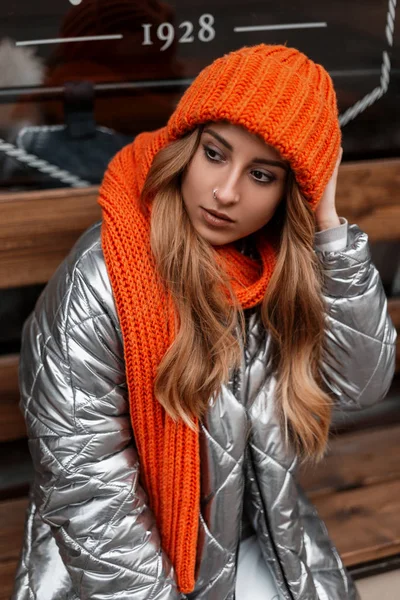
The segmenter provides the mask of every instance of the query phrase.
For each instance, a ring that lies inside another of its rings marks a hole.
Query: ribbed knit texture
[[[260,135],[266,143],[274,146],[289,163],[303,194],[315,209],[333,172],[340,147],[341,139],[336,96],[330,76],[323,67],[315,63],[296,49],[283,46],[262,44],[252,47],[245,47],[220,58],[204,69],[186,91],[168,122],[168,137],[175,140],[202,122],[226,120],[237,125],[241,125],[251,132]]]
[[[154,383],[158,366],[174,339],[174,305],[158,280],[150,243],[151,205],[146,217],[140,209],[140,194],[153,159],[161,148],[201,123],[225,119],[243,126],[277,148],[290,163],[299,184],[311,205],[315,207],[334,168],[340,144],[336,101],[330,78],[324,70],[296,50],[280,46],[260,46],[244,48],[219,59],[203,71],[185,93],[165,128],[153,132],[141,134],[112,159],[102,184],[99,201],[103,211],[102,246],[112,286],[123,337],[126,373],[132,425],[141,466],[141,473],[161,537],[162,546],[174,565],[179,589],[187,594],[195,587],[195,571],[200,505],[200,476],[199,435],[182,422],[173,422],[154,396]],[[243,308],[253,307],[262,301],[277,259],[272,244],[259,232],[255,235],[259,261],[238,253],[233,244],[215,248],[215,257],[228,274],[237,299]]]
[[[140,192],[154,155],[167,141],[165,128],[156,132],[142,134],[117,154],[110,164],[101,186],[99,202],[103,210],[102,245],[106,263],[112,286],[124,342],[124,354],[132,425],[141,466],[141,475],[148,493],[150,506],[155,515],[162,542],[162,546],[174,565],[180,590],[186,594],[194,589],[200,495],[199,435],[182,422],[175,423],[166,413],[154,396],[154,383],[158,366],[174,338],[174,311],[171,299],[167,297],[156,275],[155,265],[150,245],[150,217],[144,216],[139,207]],[[233,245],[225,245],[216,251],[216,258],[225,268],[230,277],[237,299],[245,309],[261,303],[274,268],[275,256],[272,246],[260,236],[257,245],[261,261],[255,261],[237,251]]]

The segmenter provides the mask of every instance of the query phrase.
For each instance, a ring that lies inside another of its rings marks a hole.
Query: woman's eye
[[[273,181],[275,178],[271,175],[259,170],[253,170],[252,173],[255,180],[260,183],[269,183]]]
[[[204,151],[207,158],[208,159],[213,162],[218,162],[222,158],[220,154],[218,152],[207,146],[204,146]]]

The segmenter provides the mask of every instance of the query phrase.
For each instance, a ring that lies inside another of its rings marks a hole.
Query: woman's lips
[[[233,222],[233,219],[232,219],[227,215],[224,213],[222,213],[213,209],[204,209],[206,210],[217,218],[220,218],[229,221]]]
[[[217,216],[213,214],[209,211],[201,207],[202,215],[207,224],[209,224],[218,227],[225,227],[230,225],[234,223],[234,221],[230,220],[227,219],[229,218],[222,218]]]

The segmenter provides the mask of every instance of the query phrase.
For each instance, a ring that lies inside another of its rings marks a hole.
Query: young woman
[[[390,384],[394,366],[395,331],[388,316],[380,278],[370,259],[367,235],[338,216],[335,207],[336,176],[341,155],[336,100],[329,74],[301,53],[288,47],[261,45],[226,54],[204,70],[185,93],[165,128],[140,135],[112,160],[100,190],[103,222],[89,229],[49,283],[25,329],[21,359],[22,402],[36,474],[27,521],[25,543],[16,583],[14,600],[127,599],[347,600],[356,598],[356,591],[322,523],[296,482],[296,464],[321,457],[326,447],[332,408],[359,409],[382,399]]]

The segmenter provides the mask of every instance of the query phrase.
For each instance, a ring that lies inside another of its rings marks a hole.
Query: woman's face
[[[267,145],[260,138],[241,127],[227,123],[218,122],[206,125],[201,135],[199,146],[182,178],[182,190],[183,200],[192,225],[199,234],[212,245],[222,245],[233,242],[254,233],[269,222],[283,196],[288,166],[273,147]],[[221,213],[224,219],[216,219],[209,211]]]

